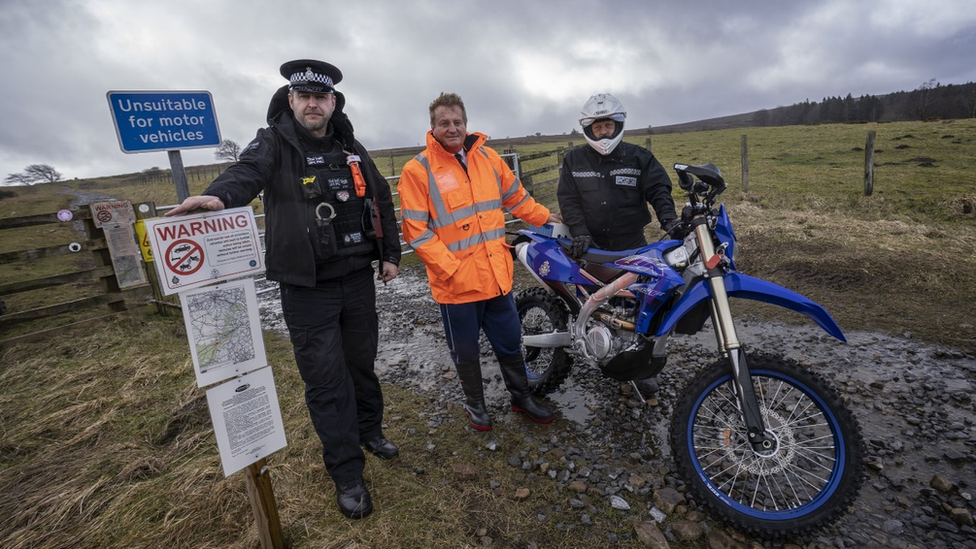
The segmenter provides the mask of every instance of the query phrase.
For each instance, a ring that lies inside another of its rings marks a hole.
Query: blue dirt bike
[[[612,252],[592,248],[576,261],[569,256],[570,236],[563,225],[520,231],[514,245],[517,258],[542,285],[519,292],[517,299],[530,386],[537,396],[552,392],[568,377],[574,361],[597,367],[609,378],[630,382],[659,374],[668,361],[666,344],[671,334],[696,334],[710,319],[721,358],[701,371],[678,394],[669,431],[672,453],[695,498],[722,519],[743,530],[769,538],[811,532],[836,518],[852,504],[861,483],[863,451],[859,423],[836,391],[819,376],[787,358],[749,353],[736,332],[729,298],[742,298],[778,305],[806,315],[839,341],[846,341],[841,329],[822,306],[786,288],[736,272],[734,259],[736,239],[727,210],[715,200],[727,186],[715,165],[675,165],[678,181],[690,200],[682,212],[684,240],[665,239],[638,249]]]

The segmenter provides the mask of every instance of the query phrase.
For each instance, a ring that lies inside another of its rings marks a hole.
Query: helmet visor
[[[585,128],[588,127],[598,120],[608,119],[618,123],[622,123],[625,121],[626,113],[616,113],[609,115],[604,115],[593,117],[588,117],[580,119],[581,126]]]

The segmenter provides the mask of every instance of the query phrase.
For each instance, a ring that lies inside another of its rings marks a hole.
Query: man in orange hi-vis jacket
[[[466,132],[467,117],[463,102],[457,94],[442,94],[429,105],[431,129],[426,138],[426,149],[405,165],[399,181],[403,237],[426,266],[433,299],[439,304],[448,344],[465,396],[465,411],[472,427],[478,430],[491,430],[492,423],[485,404],[480,362],[479,333],[483,330],[496,354],[506,386],[511,394],[511,409],[539,423],[550,423],[553,418],[552,410],[534,401],[529,391],[520,339],[520,323],[511,292],[513,281],[513,260],[505,241],[505,212],[533,225],[561,221],[544,206],[535,202],[499,155],[485,145],[487,135]]]

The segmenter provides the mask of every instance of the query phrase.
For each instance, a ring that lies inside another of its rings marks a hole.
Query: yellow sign
[[[148,263],[153,262],[153,256],[151,247],[149,241],[148,232],[145,226],[144,220],[141,219],[136,221],[135,227],[144,262]]]

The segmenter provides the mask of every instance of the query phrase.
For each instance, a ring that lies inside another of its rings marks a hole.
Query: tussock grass
[[[133,315],[86,332],[72,332],[54,341],[21,345],[1,351],[0,395],[0,491],[0,546],[7,548],[251,548],[259,546],[242,474],[223,477],[203,390],[196,387],[181,318]],[[287,340],[267,333],[266,345],[275,376],[289,446],[268,458],[280,518],[290,547],[343,548],[355,547],[442,548],[475,547],[492,537],[494,546],[520,546],[534,540],[540,547],[586,546],[583,533],[556,529],[550,519],[540,525],[537,514],[551,515],[553,506],[582,495],[554,490],[551,483],[508,464],[510,456],[525,451],[534,460],[551,431],[510,415],[500,415],[491,436],[469,431],[460,407],[444,405],[402,387],[386,386],[388,436],[401,446],[401,457],[388,463],[367,455],[366,478],[371,487],[376,512],[364,521],[346,521],[335,508],[333,487],[321,463],[321,447],[308,418],[300,379]],[[609,510],[591,517],[598,532],[628,531]],[[518,488],[530,490],[527,499],[514,496]],[[456,471],[464,466],[474,468],[470,477]],[[494,452],[485,448],[491,439],[499,446]],[[602,535],[591,547],[606,542]]]
[[[730,211],[740,242],[737,265],[745,273],[772,281],[805,295],[824,305],[845,331],[858,330],[878,331],[914,337],[971,351],[976,350],[976,333],[971,312],[976,306],[976,257],[970,252],[976,244],[976,226],[951,222],[933,221],[921,223],[902,216],[889,219],[870,219],[871,215],[863,212],[864,199],[850,206],[836,205],[836,209],[821,208],[821,212],[783,210],[769,211],[748,203],[733,206]],[[783,320],[807,320],[774,307],[762,306],[762,315]]]
[[[976,172],[976,120],[948,122],[749,129],[651,136],[653,149],[663,164],[715,162],[731,184],[724,196],[739,237],[738,269],[785,286],[823,304],[845,330],[879,330],[976,352],[976,255]],[[0,547],[13,549],[93,548],[254,548],[258,543],[241,474],[224,479],[203,390],[196,388],[182,319],[132,314],[51,340],[0,349]],[[365,521],[347,521],[335,510],[334,491],[321,463],[320,444],[310,424],[289,342],[266,333],[267,354],[274,371],[289,446],[268,459],[285,537],[292,548],[407,548],[496,546],[605,547],[608,533],[626,534],[631,526],[600,504],[588,529],[556,528],[556,523],[578,524],[579,513],[568,508],[569,498],[591,501],[589,495],[556,490],[551,482],[507,463],[514,456],[552,458],[543,451],[549,430],[502,415],[492,436],[467,431],[462,410],[399,386],[386,386],[388,436],[402,447],[401,458],[385,463],[367,455],[366,475],[377,511]],[[57,186],[40,185],[0,201],[0,216],[48,212],[64,206]],[[170,182],[157,189],[106,177],[109,193],[138,202],[152,198],[163,205],[175,200]],[[867,130],[878,132],[875,194],[863,197],[863,144]],[[775,307],[734,300],[738,312],[789,322],[810,322],[804,317]],[[743,194],[739,172],[739,139],[747,133],[750,146],[750,189]],[[2,266],[0,280],[13,280],[35,266]],[[517,147],[526,153],[554,148],[552,141]],[[476,468],[471,479],[455,470],[466,465]],[[68,183],[99,189],[98,180]],[[198,192],[206,182],[191,180],[191,192]],[[403,268],[420,268],[411,254]],[[530,490],[527,499],[514,495],[520,487]],[[491,439],[499,445],[495,452],[484,448]],[[413,154],[394,158],[398,168]],[[648,238],[661,235],[652,224]],[[552,517],[557,504],[566,511]],[[635,497],[631,507],[647,504]]]

